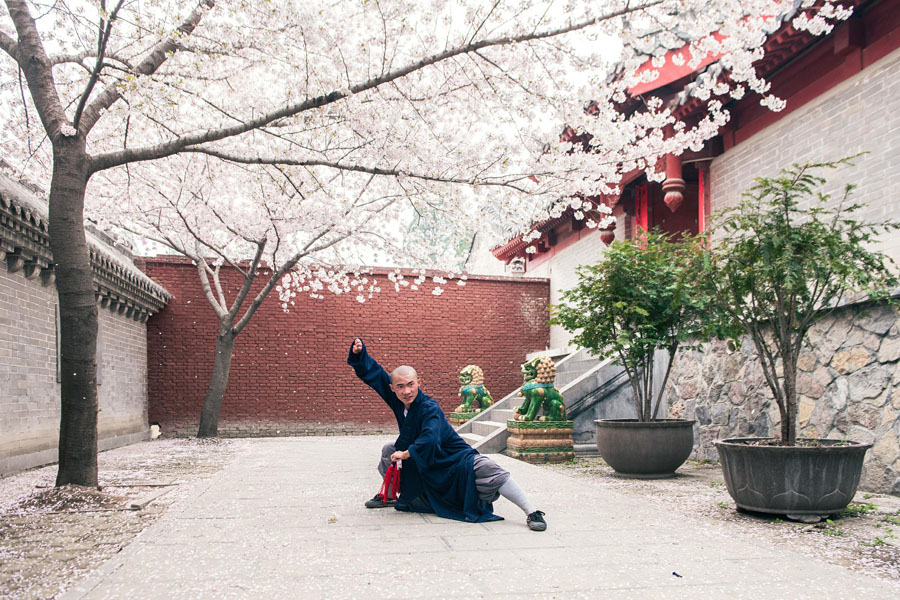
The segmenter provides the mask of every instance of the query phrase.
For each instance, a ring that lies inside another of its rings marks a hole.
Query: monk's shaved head
[[[399,377],[407,378],[418,379],[417,374],[414,368],[410,366],[406,365],[396,367],[391,373],[390,376],[392,383]]]
[[[409,409],[419,393],[417,372],[411,366],[404,365],[398,367],[393,370],[390,376],[391,381],[390,388],[402,403],[406,409]]]

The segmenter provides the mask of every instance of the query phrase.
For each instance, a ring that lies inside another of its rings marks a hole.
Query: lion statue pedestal
[[[484,386],[484,376],[483,371],[478,365],[469,365],[460,370],[459,381],[461,385],[458,395],[462,403],[451,413],[448,418],[452,426],[457,427],[475,416],[493,404],[493,400],[490,393]]]
[[[522,371],[524,382],[522,388],[522,403],[516,410],[515,419],[507,420],[507,428],[510,435],[507,441],[507,455],[533,463],[556,462],[563,462],[574,458],[573,422],[566,419],[566,409],[561,395],[554,385],[556,371],[554,362],[548,357],[538,357],[522,365]]]
[[[462,425],[475,416],[479,414],[480,411],[470,412],[466,413],[462,413],[454,411],[450,413],[448,419],[451,425],[456,428]]]
[[[555,463],[568,461],[575,457],[573,439],[573,421],[525,421],[507,420],[508,435],[506,455],[531,463]]]

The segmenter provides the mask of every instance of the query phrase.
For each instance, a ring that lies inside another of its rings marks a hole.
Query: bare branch
[[[11,57],[18,62],[18,45],[16,41],[0,30],[0,48],[4,51]]]
[[[213,293],[206,270],[208,268],[205,261],[202,258],[197,261],[197,270],[201,282],[201,286],[208,301],[213,308],[217,316],[221,320],[228,316],[224,304],[220,304]]]
[[[229,312],[230,321],[236,317],[237,313],[247,296],[249,292],[256,275],[267,241],[265,237],[257,241],[257,250],[246,274],[242,285]],[[239,333],[239,329],[235,328],[234,334]],[[244,322],[247,317],[246,313],[241,322]]]
[[[84,59],[97,58],[97,52],[94,50],[86,50],[78,53],[63,55],[53,55],[49,57],[51,65],[55,66],[63,64],[75,64],[84,67]],[[116,62],[129,71],[133,70],[133,67],[128,59],[122,57],[115,54],[107,53],[104,54],[105,58]],[[111,66],[108,62],[102,66],[107,67]]]
[[[205,267],[210,274],[212,274],[215,285],[216,292],[218,295],[221,305],[227,310],[228,306],[226,298],[221,283],[220,272],[221,274],[221,264],[217,263],[214,269],[210,268],[205,259],[201,259],[203,262]]]

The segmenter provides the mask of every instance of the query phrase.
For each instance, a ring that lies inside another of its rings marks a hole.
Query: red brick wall
[[[363,337],[371,355],[389,370],[400,364],[410,364],[418,370],[422,389],[441,403],[447,413],[457,407],[458,371],[467,364],[477,364],[485,370],[486,386],[497,400],[521,385],[519,367],[527,353],[545,348],[549,340],[546,309],[549,298],[549,284],[547,280],[471,277],[464,287],[449,281],[440,297],[433,295],[431,279],[417,292],[403,287],[398,294],[384,275],[376,274],[383,291],[361,305],[354,296],[325,294],[324,300],[300,296],[287,314],[274,291],[237,338],[229,381],[219,420],[219,435],[292,435],[397,431],[391,414],[381,400],[355,376],[345,359],[353,337]],[[164,257],[146,259],[146,272],[174,296],[165,309],[148,321],[149,420],[160,424],[165,434],[194,435],[211,370],[218,321],[201,290],[195,266]],[[225,279],[229,299],[238,287],[237,272],[231,271]]]

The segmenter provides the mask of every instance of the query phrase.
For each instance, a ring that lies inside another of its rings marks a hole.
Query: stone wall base
[[[54,440],[52,448],[44,444],[42,448],[22,454],[0,458],[0,477],[5,477],[21,471],[54,463],[58,461],[58,440]],[[135,443],[149,439],[149,429],[145,426],[138,431],[126,432],[118,432],[98,439],[98,451],[103,451]]]
[[[219,437],[228,438],[257,437],[331,436],[352,435],[397,435],[397,424],[381,425],[346,423],[315,423],[293,422],[280,423],[266,422],[243,422],[219,421],[218,430]],[[197,421],[188,423],[169,424],[160,431],[162,435],[168,437],[193,437],[197,435],[198,425]]]
[[[862,490],[900,495],[900,335],[897,311],[886,305],[857,304],[844,307],[814,325],[798,363],[798,437],[841,439],[873,444],[866,457],[860,486]],[[714,440],[738,437],[772,437],[780,432],[780,413],[767,387],[752,341],[745,337],[741,347],[734,351],[722,340],[703,344],[703,352],[687,351],[677,354],[666,395],[671,413],[696,420],[693,458],[718,460]]]

